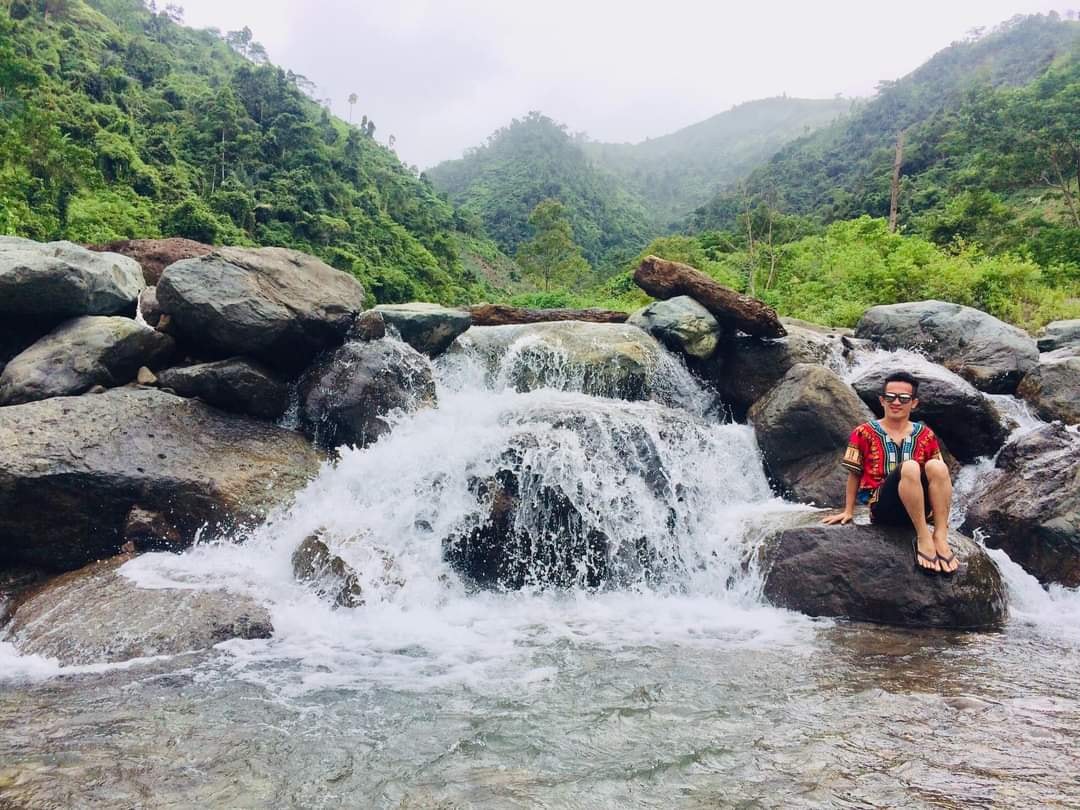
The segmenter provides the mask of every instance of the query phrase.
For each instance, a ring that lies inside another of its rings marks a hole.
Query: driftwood
[[[634,275],[634,282],[647,293],[655,298],[664,299],[685,295],[694,299],[714,315],[722,325],[735,328],[750,335],[769,338],[779,338],[787,334],[775,311],[760,300],[740,294],[720,284],[693,267],[650,255],[644,259]]]
[[[498,304],[481,304],[467,307],[473,321],[473,325],[480,326],[523,324],[554,321],[584,321],[596,323],[624,323],[629,315],[624,312],[595,309],[574,310],[570,309],[530,309]]]

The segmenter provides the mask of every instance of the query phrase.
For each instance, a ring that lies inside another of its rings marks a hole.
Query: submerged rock
[[[632,314],[627,322],[648,332],[670,348],[696,358],[706,359],[715,352],[721,331],[720,324],[712,314],[695,300],[687,296],[679,296],[663,301],[657,301]]]
[[[300,435],[265,423],[223,413],[198,402],[153,389],[119,388],[94,396],[56,398],[0,409],[0,564],[19,563],[66,571],[120,551],[128,514],[134,505],[164,515],[180,534],[180,547],[191,543],[200,527],[216,532],[255,523],[306,483],[317,472],[321,458]]]
[[[755,403],[749,414],[770,477],[784,496],[794,500],[842,507],[848,473],[840,465],[851,431],[873,416],[851,388],[825,367],[807,364],[797,364],[791,368],[778,385]]]
[[[309,370],[300,383],[300,426],[320,446],[330,449],[343,445],[363,447],[375,441],[391,429],[386,417],[393,410],[413,411],[436,404],[436,392],[429,361],[406,344],[388,339],[369,342],[349,342],[325,356]]]
[[[874,340],[883,349],[905,349],[923,351],[927,356],[968,380],[979,390],[990,393],[1014,393],[1022,377],[1038,364],[1038,351],[1035,341],[1025,332],[977,309],[940,301],[925,301],[872,307],[864,313],[856,327],[856,337]]]
[[[180,261],[167,267],[156,287],[157,297],[162,311],[170,316],[169,329],[185,342],[217,356],[250,355],[278,368],[294,372],[308,363],[320,350],[340,344],[357,313],[363,309],[364,290],[356,279],[306,254],[283,248],[222,248],[208,256]]]
[[[271,371],[260,364],[243,358],[233,358],[225,360],[168,369],[158,374],[158,385],[168,388],[185,397],[196,397],[209,404],[224,410],[249,415],[260,419],[274,420],[281,416],[288,404],[288,386]]]
[[[338,556],[332,553],[327,545],[317,533],[304,539],[294,552],[291,559],[294,574],[298,580],[309,585],[315,593],[324,598],[330,598],[336,606],[351,608],[362,606],[365,601],[360,583],[354,570]]]
[[[418,351],[433,358],[445,351],[458,336],[466,331],[472,324],[472,318],[467,311],[445,307],[437,304],[420,302],[376,306],[375,311],[381,314],[385,323],[396,330],[403,340]]]
[[[950,533],[950,544],[961,564],[955,576],[926,575],[915,568],[911,529],[865,525],[828,526],[814,525],[786,530],[771,542],[765,554],[765,596],[773,604],[811,615],[833,617],[899,626],[959,629],[990,629],[1001,625],[1007,617],[1007,593],[997,567],[981,547],[965,536]]]
[[[926,422],[948,447],[958,460],[967,463],[980,456],[991,456],[1003,446],[1008,435],[1008,430],[1000,414],[991,401],[968,382],[944,368],[925,361],[914,367],[906,366],[902,369],[915,375],[919,381],[919,405],[911,418]],[[882,367],[869,370],[856,379],[852,385],[862,399],[880,419],[883,415],[879,397],[884,388],[884,379],[895,369]]]
[[[160,368],[173,353],[174,343],[171,338],[131,319],[118,316],[84,316],[64,323],[8,362],[0,378],[0,405],[20,404],[53,397],[81,394],[98,385],[113,387],[129,383],[135,378],[140,367]]]
[[[1005,446],[997,457],[995,474],[978,492],[968,509],[962,530],[968,532],[979,530],[984,533],[987,547],[1003,549],[1010,558],[1043,583],[1059,583],[1068,587],[1080,587],[1080,435],[1056,422],[1025,434]]]
[[[653,394],[663,349],[655,339],[634,325],[564,321],[502,326],[474,327],[467,331],[449,351],[453,356],[473,355],[478,357],[492,377],[521,392],[547,387],[582,392],[590,395],[631,400],[648,399]]]
[[[1037,340],[1037,345],[1040,352],[1049,352],[1068,348],[1080,350],[1080,319],[1054,321],[1048,324],[1040,331]]]
[[[1026,374],[1018,389],[1018,395],[1031,403],[1039,417],[1048,421],[1059,420],[1067,424],[1080,424],[1080,355],[1058,354],[1069,350],[1060,350],[1042,355],[1038,366]]]
[[[218,590],[170,589],[140,589],[119,570],[132,556],[120,555],[63,575],[22,596],[5,635],[22,654],[56,658],[63,665],[115,662],[155,655],[169,655],[206,648],[231,638],[268,638],[273,631],[268,611],[249,597]]]

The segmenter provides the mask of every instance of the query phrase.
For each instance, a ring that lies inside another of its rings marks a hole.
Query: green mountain
[[[555,198],[561,202],[572,225],[574,238],[589,261],[598,265],[628,250],[631,254],[647,242],[650,234],[649,216],[643,204],[610,173],[595,166],[562,125],[536,111],[493,133],[486,145],[471,150],[462,159],[447,161],[425,172],[425,176],[467,214],[473,216],[504,251],[511,254],[533,234],[528,222],[530,212],[544,199]]]
[[[766,161],[787,142],[835,121],[847,114],[854,102],[842,99],[818,100],[777,97],[748,102],[667,135],[634,144],[585,142],[582,147],[596,163],[616,175],[644,201],[653,219],[661,228],[685,221],[687,214],[706,202],[724,186],[740,180]]]
[[[132,237],[185,236],[205,242],[288,246],[316,254],[335,266],[355,273],[380,302],[419,298],[449,302],[472,301],[485,293],[477,268],[499,265],[498,250],[374,137],[375,125],[364,116],[357,127],[338,120],[305,94],[312,86],[302,77],[272,65],[249,31],[198,31],[180,25],[181,9],[171,5],[159,13],[135,0],[10,0],[0,5],[0,232],[44,240],[61,238],[92,243]],[[469,249],[487,257],[479,262]]]
[[[990,251],[1027,250],[1044,264],[1080,258],[1080,222],[1075,213],[1080,155],[1080,24],[1051,14],[1015,18],[985,36],[949,46],[906,77],[882,84],[875,98],[859,105],[848,118],[788,144],[737,188],[726,189],[696,211],[691,222],[696,230],[737,230],[740,213],[762,203],[785,214],[803,215],[821,224],[861,216],[888,217],[898,134],[904,133],[898,204],[898,226],[946,246],[958,238],[979,243]]]

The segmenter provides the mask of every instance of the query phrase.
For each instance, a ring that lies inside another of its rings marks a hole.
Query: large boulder
[[[112,253],[96,253],[69,242],[40,243],[16,237],[0,236],[0,322],[7,317],[33,317],[53,325],[69,318],[91,314],[133,314],[137,297],[145,285],[140,267],[132,259]]]
[[[1041,418],[1048,421],[1059,420],[1067,424],[1080,424],[1080,354],[1068,354],[1069,349],[1059,349],[1054,352],[1042,355],[1039,365],[1026,374],[1018,389],[1018,395],[1029,402]]]
[[[0,378],[0,405],[19,404],[52,397],[81,394],[95,386],[113,387],[130,383],[141,366],[157,369],[171,358],[175,345],[171,338],[130,318],[118,316],[84,316],[64,323],[8,362]]]
[[[185,397],[196,397],[209,404],[224,410],[249,415],[260,419],[275,420],[283,414],[288,404],[289,395],[288,386],[270,370],[256,362],[242,358],[234,358],[220,361],[167,369],[157,374],[157,384]]]
[[[794,365],[777,385],[754,404],[748,413],[770,477],[783,495],[793,500],[832,506],[843,506],[847,474],[840,464],[852,430],[859,424],[871,418],[871,413],[851,388],[825,367],[808,364]]]
[[[843,343],[847,330],[827,328],[792,319],[782,319],[788,335],[784,338],[769,340],[748,336],[735,336],[722,341],[719,348],[710,359],[689,364],[692,370],[711,384],[737,420],[744,420],[750,407],[777,384],[793,366],[800,363],[827,365],[831,357],[843,355],[845,349]]]
[[[987,547],[1004,549],[1010,558],[1043,583],[1059,583],[1069,587],[1080,587],[1080,462],[1080,435],[1057,422],[1027,433],[1006,445],[998,455],[994,474],[978,491],[968,508],[962,530],[966,532],[983,531]]]
[[[834,617],[899,626],[962,629],[984,629],[1000,626],[1007,617],[1007,594],[999,570],[983,549],[969,538],[951,532],[950,544],[961,565],[954,576],[928,575],[915,568],[911,529],[865,525],[825,526],[818,524],[785,530],[768,545],[765,555],[765,596],[773,604],[815,616]]]
[[[250,355],[290,372],[303,368],[320,350],[340,344],[355,317],[363,308],[364,290],[356,279],[306,254],[283,248],[223,248],[205,257],[180,261],[167,267],[155,288],[161,311],[170,316],[170,331],[189,344],[216,356]]]
[[[429,361],[415,350],[401,342],[385,339],[368,342],[349,342],[323,357],[300,381],[300,423],[302,430],[320,446],[330,449],[343,445],[362,447],[372,443],[391,429],[386,415],[395,410],[411,411],[436,404],[436,391]]]
[[[720,324],[712,314],[695,300],[687,296],[679,296],[663,301],[657,301],[632,314],[627,322],[648,332],[670,348],[696,358],[706,359],[715,352],[721,331]]]
[[[471,326],[473,320],[467,311],[424,302],[376,306],[375,310],[380,313],[386,325],[396,330],[403,340],[418,351],[433,358],[445,351],[456,338]]]
[[[1064,349],[1074,349],[1080,352],[1080,319],[1053,321],[1044,327],[1037,336],[1037,345],[1040,352],[1049,352]]]
[[[119,552],[130,511],[135,506],[166,516],[176,531],[179,548],[191,543],[202,528],[208,536],[253,524],[299,489],[317,472],[321,458],[300,435],[265,423],[223,413],[198,402],[151,389],[118,388],[93,396],[55,398],[0,409],[0,565],[11,563],[43,566],[52,570],[68,570]]]
[[[455,344],[448,353],[452,360],[477,359],[485,369],[492,384],[508,386],[522,392],[548,387],[581,392],[591,395],[631,400],[649,399],[654,393],[663,350],[655,339],[637,327],[624,324],[596,323],[567,321],[470,328]]]
[[[980,456],[991,456],[1004,445],[1008,435],[1008,429],[999,413],[991,401],[964,379],[940,366],[925,361],[914,365],[906,364],[903,369],[915,375],[919,381],[919,407],[913,414],[912,419],[925,421],[941,439],[959,461],[967,463]],[[884,416],[879,397],[884,388],[884,380],[890,373],[899,369],[890,366],[880,365],[867,369],[852,382],[852,386],[878,418]]]
[[[23,655],[38,655],[57,659],[61,665],[120,662],[141,657],[176,654],[210,647],[225,640],[267,638],[273,633],[269,612],[251,598],[222,590],[172,589],[141,589],[119,569],[132,558],[128,555],[120,555],[59,576],[21,597],[5,636]]]
[[[963,377],[980,390],[990,393],[1014,393],[1022,377],[1038,364],[1038,351],[1035,341],[1025,332],[977,309],[947,302],[931,300],[873,307],[864,313],[855,329],[856,337],[873,340],[884,349],[905,349],[922,351],[931,359]]]
[[[181,237],[170,237],[161,239],[131,239],[119,240],[101,245],[88,245],[89,250],[113,252],[133,259],[140,265],[146,285],[155,285],[166,267],[178,261],[207,255],[215,250],[212,246]]]

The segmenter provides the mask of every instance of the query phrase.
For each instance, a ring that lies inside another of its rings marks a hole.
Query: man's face
[[[899,419],[909,417],[911,412],[918,405],[918,399],[914,397],[913,387],[909,382],[893,381],[886,384],[884,394],[879,399],[886,416]],[[903,400],[910,397],[907,402]]]

